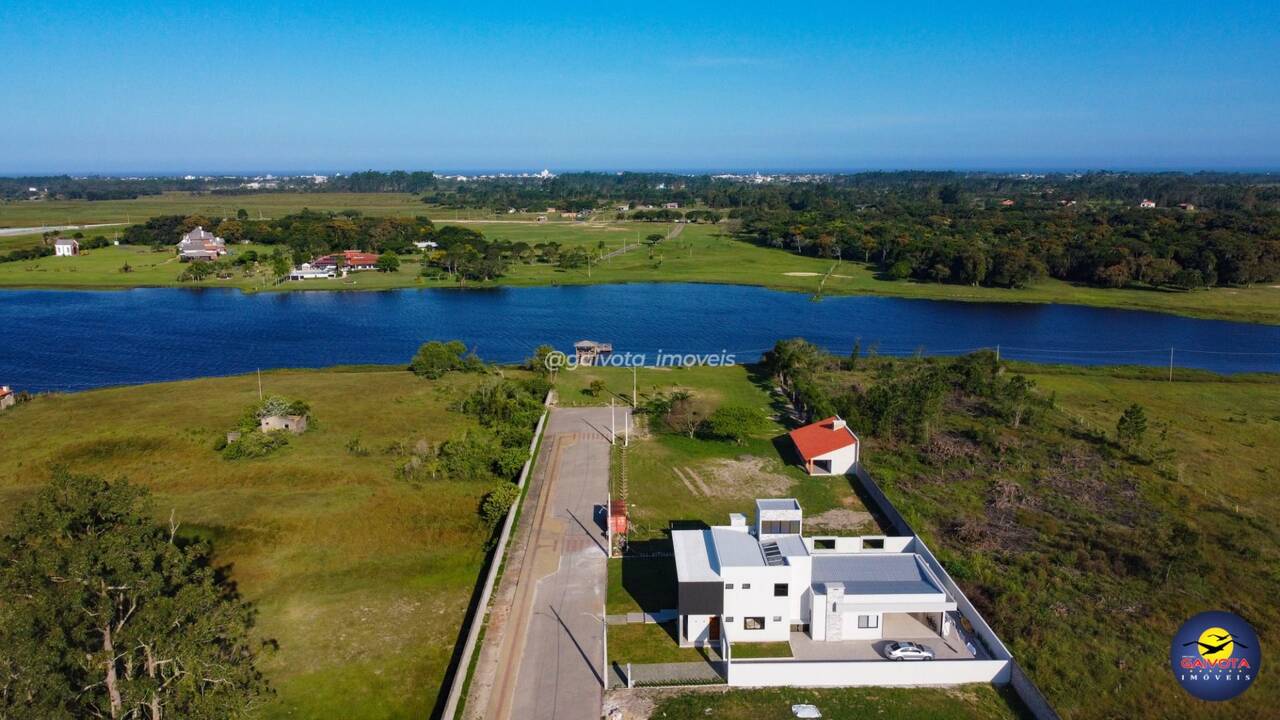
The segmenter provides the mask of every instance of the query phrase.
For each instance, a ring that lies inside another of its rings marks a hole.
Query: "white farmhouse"
[[[733,643],[760,642],[799,642],[817,647],[840,642],[840,652],[858,653],[867,649],[847,648],[847,641],[914,638],[943,640],[953,633],[957,604],[930,566],[915,551],[915,537],[860,536],[852,537],[802,536],[803,510],[795,499],[758,499],[754,526],[742,514],[731,514],[729,525],[697,530],[676,530],[672,534],[678,585],[678,635],[680,646],[719,646],[723,639]],[[973,657],[963,653],[963,643],[956,643],[957,657]]]
[[[67,257],[79,255],[80,247],[78,240],[71,238],[58,238],[54,243],[54,255],[60,257]]]
[[[833,416],[794,430],[789,435],[809,475],[846,475],[855,468],[859,460],[860,440],[840,416]]]

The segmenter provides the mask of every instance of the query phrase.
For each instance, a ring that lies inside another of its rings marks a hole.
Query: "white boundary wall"
[[[805,686],[818,687],[843,686],[943,686],[976,683],[1004,684],[1010,681],[1010,660],[971,660],[911,661],[802,661],[734,660],[728,663],[727,682],[729,686],[744,687]]]
[[[523,465],[517,484],[522,493],[518,500],[509,508],[487,571],[486,579],[470,623],[458,665],[451,680],[446,705],[440,717],[450,719],[455,717],[480,631],[487,620],[490,599],[499,570],[505,561],[505,552],[513,527],[515,518],[524,500],[523,491],[535,458],[534,454],[541,439],[548,413],[545,409],[539,420],[529,447],[529,454]],[[554,391],[550,391],[544,401],[544,406],[550,407]]]

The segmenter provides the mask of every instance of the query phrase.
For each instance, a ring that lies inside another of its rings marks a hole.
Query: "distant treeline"
[[[1075,207],[982,207],[956,204],[932,206],[902,206],[857,210],[751,210],[741,213],[741,236],[758,243],[787,249],[800,254],[872,262],[889,278],[1018,288],[1044,276],[1107,287],[1121,287],[1133,284],[1187,289],[1221,285],[1246,285],[1280,279],[1280,211],[1138,209],[1125,207],[1082,209]]]

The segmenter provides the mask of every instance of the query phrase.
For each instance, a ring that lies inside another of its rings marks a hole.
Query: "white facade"
[[[882,639],[886,614],[912,614],[945,635],[951,629],[948,614],[958,606],[930,566],[914,550],[914,537],[859,536],[853,537],[802,537],[802,510],[794,499],[757,500],[755,524],[749,526],[742,515],[734,514],[729,525],[700,530],[681,530],[672,532],[678,583],[678,635],[681,646],[716,645],[725,634],[731,642],[789,642],[792,632],[805,632],[815,642]]]
[[[76,239],[58,239],[54,244],[54,252],[55,256],[64,257],[76,256],[79,252],[79,244]]]

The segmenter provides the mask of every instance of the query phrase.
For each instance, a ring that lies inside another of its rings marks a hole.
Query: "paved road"
[[[552,409],[535,471],[491,616],[467,703],[467,716],[492,720],[599,720],[602,710],[603,686],[603,607],[607,576],[605,538],[596,516],[607,499],[609,471],[609,408]],[[616,417],[620,428],[625,410],[619,408]]]
[[[101,223],[99,224],[73,225],[54,225],[34,227],[12,228],[0,228],[0,237],[34,234],[51,231],[83,230],[90,229],[125,225],[128,223]]]

